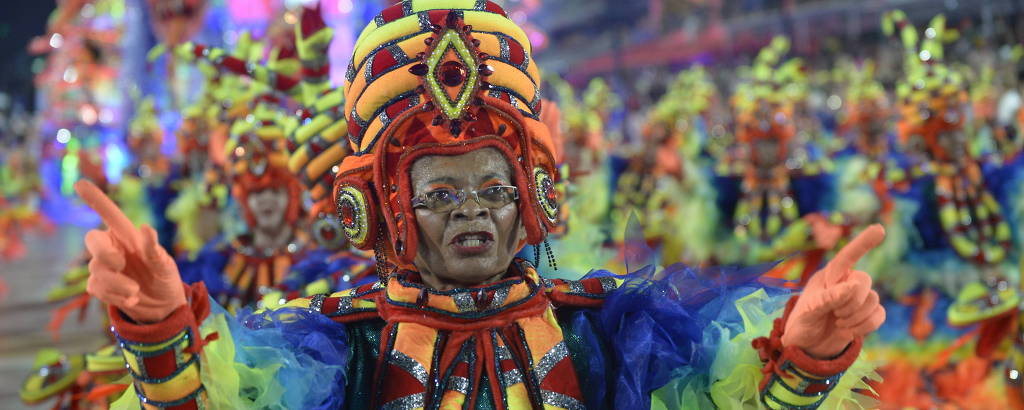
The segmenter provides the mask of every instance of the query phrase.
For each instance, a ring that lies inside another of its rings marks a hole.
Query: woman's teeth
[[[482,246],[485,242],[486,238],[482,236],[476,235],[471,235],[460,238],[457,242],[459,246],[466,247],[475,247]]]

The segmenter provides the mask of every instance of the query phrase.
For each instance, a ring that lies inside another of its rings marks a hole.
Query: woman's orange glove
[[[87,291],[101,301],[119,309],[134,321],[142,323],[154,323],[162,321],[172,312],[187,303],[184,288],[173,258],[158,244],[156,231],[146,224],[137,229],[117,206],[92,182],[80,180],[74,186],[76,192],[88,205],[98,213],[108,230],[90,230],[85,236],[85,244],[92,258],[88,265],[90,274],[87,285]]]
[[[811,277],[787,320],[782,338],[782,346],[797,346],[816,359],[827,359],[840,355],[855,338],[864,336],[876,330],[885,321],[885,310],[880,304],[878,294],[871,289],[872,279],[867,273],[854,270],[854,266],[866,253],[880,244],[886,235],[881,225],[876,224],[868,227],[846,246],[841,249],[830,263]]]

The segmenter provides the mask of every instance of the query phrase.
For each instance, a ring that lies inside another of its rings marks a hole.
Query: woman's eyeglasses
[[[412,198],[412,208],[424,208],[437,213],[446,213],[458,208],[471,196],[482,206],[493,209],[500,208],[519,198],[517,187],[500,185],[472,191],[448,189],[435,189]]]

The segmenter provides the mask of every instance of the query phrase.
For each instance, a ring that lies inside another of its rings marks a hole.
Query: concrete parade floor
[[[54,402],[45,402],[32,407],[22,403],[18,393],[22,383],[31,370],[36,352],[39,348],[52,347],[67,353],[85,353],[101,347],[107,339],[103,331],[103,318],[105,314],[97,301],[92,301],[85,321],[79,324],[77,310],[69,315],[64,324],[59,341],[54,341],[47,328],[52,312],[62,304],[46,302],[46,294],[60,282],[74,258],[81,254],[84,247],[83,240],[86,229],[77,227],[60,226],[55,234],[49,236],[33,233],[25,238],[29,253],[22,259],[15,261],[0,261],[0,279],[7,281],[8,293],[0,298],[0,409],[49,409]]]

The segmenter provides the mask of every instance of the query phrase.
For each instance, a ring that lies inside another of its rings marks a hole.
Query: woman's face
[[[256,227],[262,229],[275,229],[284,225],[284,219],[288,208],[289,200],[288,190],[283,187],[276,187],[250,192],[246,201],[248,206],[256,220]]]
[[[414,197],[436,190],[465,191],[466,199],[460,206],[446,213],[424,208],[415,209],[419,240],[414,264],[421,273],[432,275],[447,283],[463,286],[477,285],[507,270],[526,234],[520,219],[516,202],[512,201],[497,208],[490,208],[479,203],[470,192],[500,185],[513,185],[511,168],[503,155],[493,148],[486,148],[455,156],[426,156],[415,161],[411,170],[411,179]]]

